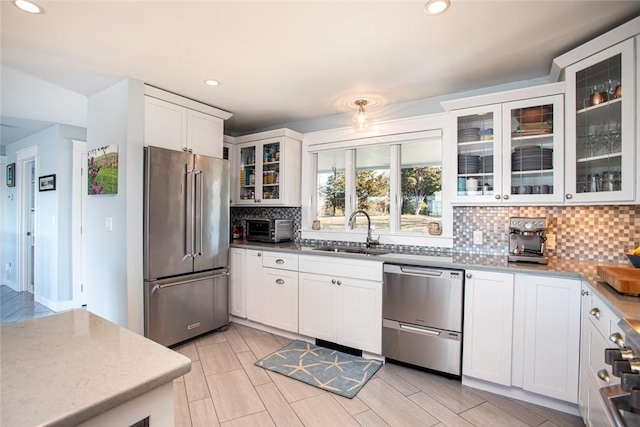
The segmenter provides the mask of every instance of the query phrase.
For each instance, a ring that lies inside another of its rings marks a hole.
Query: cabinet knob
[[[337,282],[338,287],[339,286],[341,285],[341,281],[339,279]]]
[[[275,262],[278,264],[284,264],[284,260],[282,259],[277,259]]]
[[[504,194],[506,195],[503,195],[503,199],[508,200],[509,199],[509,195],[508,194]]]
[[[569,200],[570,199],[572,199],[573,195],[568,193],[568,194],[565,195],[565,198]]]
[[[581,290],[581,295],[583,296],[587,296],[589,295],[589,291],[587,290]]]
[[[496,200],[500,200],[501,198],[502,197],[498,194],[496,194],[495,197]]]
[[[599,371],[598,370],[597,375],[600,379],[608,384],[610,383],[610,378],[608,373],[606,369],[603,369]]]
[[[188,152],[188,149],[185,147],[184,146],[182,150],[185,152]]]
[[[262,256],[261,252],[258,252],[257,256],[260,257]]]
[[[281,285],[282,284],[286,283],[284,281],[284,280],[279,278],[279,279],[276,280],[276,283]]]
[[[609,338],[610,341],[614,343],[620,347],[624,347],[625,343],[625,341],[621,334],[617,332],[616,332],[612,334],[611,334]]]
[[[336,284],[337,280],[336,282],[336,279],[332,279],[331,282],[332,284]]]
[[[596,307],[594,308],[592,308],[589,313],[597,319],[600,319],[601,314],[600,310]]]
[[[472,278],[472,274],[468,272],[467,272],[465,276],[466,276],[466,278],[470,279]]]

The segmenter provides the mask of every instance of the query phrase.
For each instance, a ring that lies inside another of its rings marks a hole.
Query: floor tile
[[[439,421],[449,427],[473,427],[473,425],[430,396],[423,392],[419,392],[408,397],[412,401]]]
[[[231,326],[227,331],[223,332],[224,335],[227,341],[230,345],[234,352],[238,353],[248,351],[250,350],[246,343],[239,333],[237,329]]]
[[[214,332],[207,335],[196,341],[196,346],[201,346],[220,343],[223,342],[227,342],[226,337],[223,332]]]
[[[174,349],[177,351],[181,354],[193,361],[195,361],[199,360],[199,356],[197,351],[196,344],[192,342],[193,343],[186,344],[176,348]]]
[[[263,331],[238,324],[234,323],[234,327],[243,339],[254,337],[266,336],[271,335],[267,332]]]
[[[364,404],[364,402],[356,396],[350,399],[333,393],[332,392],[331,397],[335,399],[350,415],[354,415],[369,410],[368,406]]]
[[[356,426],[360,425],[349,415],[344,408],[340,405],[326,393],[325,393],[292,403],[291,406],[304,425],[307,427],[345,426]]]
[[[202,367],[206,376],[213,374],[240,369],[242,366],[227,341],[222,343],[212,344],[205,346],[197,346],[197,349]]]
[[[553,422],[558,425],[564,427],[583,427],[584,425],[581,417],[554,410],[530,403],[526,402],[518,402],[518,403],[536,413],[546,419]]]
[[[211,397],[210,395],[208,387],[200,361],[193,361],[191,364],[191,371],[184,375],[184,379],[188,402],[191,402]]]
[[[253,353],[257,357],[255,358],[261,359],[269,355],[283,347],[272,335],[266,335],[264,336],[258,336],[245,338],[245,341]]]
[[[420,390],[416,387],[392,371],[388,364],[385,364],[378,370],[374,376],[379,378],[397,390],[402,394],[406,396],[419,392]]]
[[[270,416],[277,426],[282,426],[303,427],[302,423],[286,400],[282,395],[274,383],[269,383],[256,387],[256,391],[257,391]]]
[[[545,418],[533,411],[520,404],[519,402],[509,398],[484,391],[474,391],[474,393],[485,399],[492,404],[517,418],[530,426],[538,426],[545,422]]]
[[[408,399],[399,392],[380,379],[372,379],[365,384],[358,394],[358,397],[370,408],[388,424],[392,426],[431,426],[437,424],[437,420]]]
[[[243,369],[236,370],[212,375],[206,377],[209,388],[218,419],[221,423],[230,420],[266,410],[257,393]]]
[[[236,356],[240,362],[243,368],[247,374],[254,387],[272,382],[266,370],[260,367],[254,365],[254,363],[257,359],[251,351],[248,351],[240,353],[236,353]]]
[[[219,425],[213,403],[211,398],[207,398],[201,400],[190,402],[189,407],[191,415],[191,419],[192,427],[215,427]]]
[[[297,380],[290,378],[278,373],[267,371],[268,374],[271,379],[276,385],[287,401],[290,403],[313,396],[324,393],[328,393],[318,388]]]
[[[367,410],[367,411],[354,415],[354,417],[359,424],[363,427],[385,427],[389,425],[376,414],[371,410]]]
[[[489,402],[486,402],[482,404],[461,413],[460,416],[476,426],[486,426],[490,425],[493,427],[529,427],[528,425]]]
[[[254,414],[236,419],[226,422],[222,423],[220,427],[271,427],[276,426],[271,418],[268,413],[265,411]]]
[[[190,412],[184,382],[178,382],[174,381],[173,385],[174,405],[174,415],[175,427],[191,427],[191,423]]]

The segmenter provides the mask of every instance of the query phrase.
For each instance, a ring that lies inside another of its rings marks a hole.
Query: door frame
[[[86,221],[86,209],[88,189],[87,172],[87,141],[72,140],[73,153],[72,156],[72,254],[72,293],[73,307],[78,308],[87,304],[86,299],[86,270],[85,265],[86,241],[84,232]]]
[[[17,211],[16,213],[18,234],[16,245],[17,249],[17,263],[16,278],[18,291],[28,291],[28,254],[29,246],[26,238],[27,228],[27,214],[26,210],[28,193],[27,178],[27,171],[25,167],[26,163],[34,162],[34,180],[38,175],[38,165],[39,161],[38,152],[38,146],[32,146],[16,152],[16,191],[17,201],[16,205]],[[33,267],[34,271],[34,285],[33,292],[34,298],[37,294],[37,288],[38,245],[34,243]],[[34,193],[34,239],[38,236],[37,223],[38,207],[37,204],[38,199]]]

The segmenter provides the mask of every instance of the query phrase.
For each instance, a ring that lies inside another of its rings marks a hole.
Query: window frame
[[[389,145],[391,151],[390,214],[390,231],[385,233],[372,232],[374,238],[380,237],[380,244],[453,248],[453,208],[448,197],[450,193],[448,180],[450,160],[450,152],[447,148],[449,137],[449,116],[445,113],[384,122],[374,126],[373,130],[366,136],[357,133],[351,128],[342,128],[305,134],[302,145],[302,207],[301,238],[328,241],[363,242],[367,233],[357,230],[349,230],[345,222],[345,230],[312,230],[312,224],[317,212],[317,168],[316,153],[320,151],[342,149],[347,150],[345,163],[347,186],[345,190],[345,218],[349,216],[355,209],[357,202],[355,196],[355,148],[376,145]],[[442,142],[442,235],[438,236],[430,235],[426,230],[422,233],[414,233],[400,230],[401,202],[398,197],[401,193],[400,172],[401,164],[400,157],[401,149],[400,145],[404,142],[413,142],[418,139],[440,137]]]

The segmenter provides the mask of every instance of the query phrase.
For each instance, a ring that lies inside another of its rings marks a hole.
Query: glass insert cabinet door
[[[567,171],[566,175],[567,189],[565,197],[567,201],[584,202],[589,201],[596,202],[633,200],[634,194],[633,152],[634,140],[634,81],[633,40],[628,40],[566,68],[567,94]]]
[[[257,203],[266,204],[274,204],[280,202],[281,156],[281,141],[277,139],[273,140],[268,140],[253,144],[244,144],[239,146],[240,166],[239,181],[240,191],[236,205],[253,205]]]
[[[501,128],[501,105],[494,105],[452,111],[453,129],[456,153],[455,165],[456,171],[456,185],[453,200],[460,202],[482,202],[500,200],[502,192],[500,153],[502,133]]]

